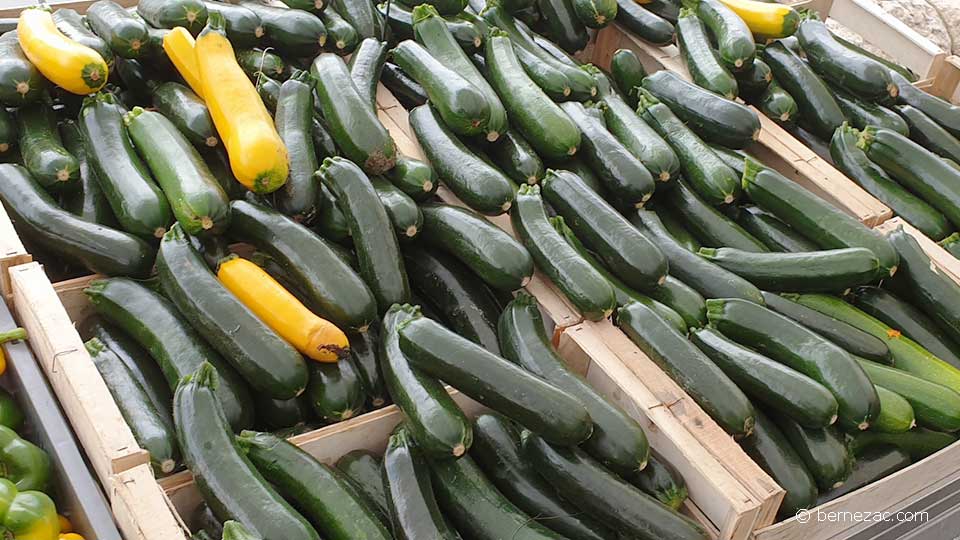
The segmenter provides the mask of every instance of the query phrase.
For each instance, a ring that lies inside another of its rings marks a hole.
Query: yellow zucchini
[[[183,27],[177,27],[164,35],[162,42],[164,51],[184,80],[199,97],[203,98],[196,58],[194,37]]]
[[[797,11],[790,7],[779,3],[770,3],[754,0],[719,0],[742,18],[757,40],[781,38],[793,35],[796,31],[800,22],[800,17]]]
[[[234,176],[251,191],[261,194],[273,192],[278,189],[286,182],[289,170],[287,150],[275,127],[274,121],[265,107],[256,89],[238,63],[232,46],[226,36],[223,15],[214,12],[209,14],[208,23],[197,39],[195,45],[196,59],[203,95],[214,123],[223,140]]]
[[[221,283],[268,326],[303,354],[316,361],[334,363],[349,355],[349,343],[345,334],[332,323],[314,314],[278,282],[258,266],[250,261],[234,256],[229,256],[220,263],[217,276]]]
[[[93,49],[75,42],[63,34],[56,26],[49,11],[42,8],[27,8],[22,11],[18,20],[17,33],[20,46],[27,57],[46,78],[58,86],[74,94],[85,95],[97,92],[108,80],[108,67],[103,57]]]

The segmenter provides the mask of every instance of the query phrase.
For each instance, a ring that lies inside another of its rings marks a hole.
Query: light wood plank
[[[26,250],[14,227],[12,222],[4,207],[0,204],[0,292],[5,300],[12,294],[10,282],[9,269],[14,266],[27,263],[32,261],[32,257]]]
[[[186,540],[189,536],[184,525],[179,519],[170,502],[154,478],[149,465],[140,465],[112,477],[109,486],[111,505],[117,523],[126,540]]]

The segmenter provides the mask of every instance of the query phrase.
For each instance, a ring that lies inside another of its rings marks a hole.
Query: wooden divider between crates
[[[849,213],[871,228],[893,216],[892,211],[824,160],[765,115],[754,107],[750,106],[757,113],[761,123],[760,139],[745,150],[766,164]],[[628,49],[636,53],[646,69],[650,73],[665,69],[674,72],[686,80],[690,80],[690,76],[676,46],[659,47],[644,41],[615,23],[599,31],[596,35],[591,54],[580,58],[605,69],[609,68],[612,55],[617,49]]]
[[[108,485],[109,498],[116,522],[126,540],[187,540],[190,536],[188,530],[179,517],[171,502],[154,477],[150,465],[140,465],[113,476]]]
[[[14,227],[4,207],[0,203],[0,293],[5,301],[9,301],[12,294],[9,271],[11,267],[31,262],[33,257],[27,252]]]
[[[66,301],[61,300],[39,263],[31,263],[10,268],[14,308],[18,322],[27,330],[30,344],[61,404],[101,483],[107,485],[112,475],[149,462],[148,453],[139,447],[84,346],[64,305],[76,304],[74,297],[83,297],[81,290],[85,284],[71,280],[69,289],[60,291]]]

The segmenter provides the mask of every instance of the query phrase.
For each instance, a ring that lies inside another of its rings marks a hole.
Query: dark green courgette
[[[584,48],[589,40],[589,36],[584,25],[577,16],[574,10],[574,4],[572,0],[537,0],[537,5],[544,20],[544,30],[548,37],[569,53],[573,53]]]
[[[701,248],[697,254],[744,278],[763,289],[778,291],[819,292],[842,292],[854,286],[861,285],[874,281],[878,273],[879,263],[873,252],[865,248],[849,248],[796,253],[755,253],[733,248]]]
[[[317,157],[312,136],[313,104],[313,80],[307,72],[299,71],[282,84],[278,96],[276,110],[274,117],[277,131],[287,150],[288,155],[289,173],[285,183],[275,196],[275,201],[279,210],[299,221],[310,221],[317,211],[318,195],[318,183],[313,173],[318,169]]]
[[[780,430],[765,414],[758,412],[756,429],[753,435],[741,442],[741,446],[747,454],[785,490],[786,494],[779,508],[778,517],[787,518],[795,516],[799,510],[813,507],[817,496],[817,487],[815,481],[800,457]]]
[[[774,78],[764,91],[757,97],[755,101],[759,109],[768,117],[784,125],[793,125],[798,114],[798,106],[796,101]]]
[[[153,103],[157,110],[173,122],[182,133],[196,146],[200,148],[208,148],[217,146],[219,142],[218,134],[213,124],[208,110],[202,99],[186,86],[173,82],[166,82],[160,84],[153,89]]]
[[[260,42],[265,33],[262,22],[257,14],[244,7],[220,2],[203,0],[209,14],[218,13],[224,18],[226,25],[226,33],[233,46],[239,48],[251,47]]]
[[[941,125],[956,137],[960,137],[960,107],[918,88],[913,86],[910,82],[898,73],[891,72],[891,77],[900,90],[897,103],[909,105],[918,109]]]
[[[384,485],[380,458],[365,450],[353,450],[343,455],[336,463],[336,468],[343,473],[365,500],[368,506],[374,508],[385,524],[389,524],[390,518],[386,500],[386,491]]]
[[[876,449],[893,447],[909,455],[910,459],[915,462],[920,461],[932,454],[954,443],[957,439],[956,435],[925,429],[921,427],[906,432],[898,433],[889,433],[867,432],[854,436],[850,445],[852,452],[858,455],[864,455]]]
[[[911,464],[910,456],[905,452],[895,447],[887,446],[880,446],[875,449],[868,450],[856,457],[851,473],[844,484],[840,487],[820,494],[817,498],[815,504],[819,506],[828,502],[855,491],[878,480],[882,479]]]
[[[308,385],[305,394],[308,401],[315,414],[324,422],[333,423],[347,420],[363,412],[366,395],[364,391],[363,382],[357,369],[352,362],[345,361],[333,363],[309,362],[309,368],[310,372]]]
[[[351,56],[348,66],[352,80],[361,97],[369,103],[372,109],[376,112],[376,100],[377,86],[388,51],[387,44],[372,38],[363,40],[357,49]]]
[[[85,16],[87,23],[94,32],[107,43],[116,55],[123,58],[132,59],[138,58],[148,52],[148,26],[142,19],[111,0],[99,0],[88,7]]]
[[[682,2],[684,6],[690,6],[709,30],[717,44],[717,55],[726,67],[733,71],[742,71],[751,68],[756,54],[756,48],[753,34],[741,17],[720,0],[694,0]]]
[[[283,56],[298,58],[313,56],[320,52],[327,40],[327,34],[326,29],[319,17],[307,11],[263,4],[252,0],[243,0],[238,4],[255,13],[260,19],[267,42]]]
[[[380,336],[379,327],[373,326],[366,332],[360,333],[356,332],[347,334],[350,344],[350,359],[355,370],[359,375],[370,405],[374,410],[382,407],[390,400],[387,391],[380,367],[381,363],[379,350]]]
[[[657,181],[668,182],[679,175],[680,163],[672,147],[618,95],[611,93],[603,97],[604,106],[603,110],[606,127],[630,152],[644,164]]]
[[[147,351],[140,347],[136,342],[114,325],[98,321],[91,329],[92,336],[97,338],[124,363],[138,384],[143,390],[154,407],[164,415],[168,422],[172,425],[171,407],[173,394],[160,368]]]
[[[670,508],[679,511],[688,496],[688,491],[685,483],[679,472],[671,465],[655,454],[651,453],[647,466],[642,470],[625,479],[649,495],[655,498]]]
[[[823,138],[829,138],[844,121],[843,113],[827,86],[807,64],[795,53],[787,48],[778,40],[766,46],[763,52],[763,59],[769,66],[776,80],[796,102],[799,111],[801,124],[813,133]]]
[[[837,488],[844,483],[851,472],[853,460],[844,442],[841,434],[833,427],[808,429],[789,418],[774,415],[777,425],[800,457],[815,480],[820,490],[824,491]]]
[[[955,161],[960,160],[960,141],[935,121],[918,109],[909,105],[899,105],[894,108],[906,122],[909,127],[909,137],[923,147],[940,156]]]
[[[61,134],[65,149],[77,158],[80,168],[80,184],[74,191],[64,194],[61,200],[63,208],[89,222],[102,224],[113,227],[117,222],[103,193],[99,179],[91,164],[84,147],[83,137],[77,124],[70,119],[61,125]]]
[[[654,210],[671,237],[687,249],[695,253],[701,246],[699,240],[690,232],[685,223],[666,206],[658,206]]]
[[[285,400],[274,400],[263,394],[254,394],[254,403],[257,412],[256,425],[260,429],[276,431],[295,428],[313,419],[313,415],[305,398],[301,397]]]
[[[383,30],[385,23],[375,7],[373,0],[332,0],[331,4],[351,26],[353,26],[361,38],[367,38],[374,37],[379,39],[383,38]]]
[[[185,27],[192,35],[197,35],[206,24],[208,15],[207,8],[201,0],[144,0],[137,3],[137,13],[150,25],[155,28],[174,28],[178,26]]]
[[[871,125],[888,128],[907,136],[911,130],[907,121],[895,112],[883,106],[863,100],[842,90],[834,88],[833,95],[850,124],[859,129],[864,129],[867,125]]]
[[[236,55],[238,63],[243,70],[250,78],[255,80],[259,72],[271,78],[280,81],[284,80],[290,75],[289,67],[279,55],[264,49],[248,49],[237,51]]]
[[[655,13],[638,4],[632,0],[617,0],[618,8],[616,22],[620,24],[643,39],[657,45],[666,45],[673,41],[675,33],[674,25],[665,17],[665,13]],[[660,3],[672,6],[673,21],[677,21],[677,7],[675,3],[667,0]]]
[[[495,144],[491,145],[487,148],[487,154],[495,164],[515,182],[519,183],[538,184],[543,177],[545,172],[544,165],[540,157],[530,143],[517,132],[509,129],[506,133],[502,134]]]
[[[753,205],[741,207],[741,211],[738,215],[737,221],[746,231],[759,240],[771,251],[792,252],[816,251],[818,247],[771,214]]]
[[[357,49],[360,38],[356,30],[335,9],[328,5],[319,15],[327,31],[327,43],[332,44],[335,49],[342,54],[347,54],[354,53]]]
[[[705,300],[696,290],[677,279],[669,275],[663,284],[646,291],[651,298],[665,305],[681,315],[687,326],[691,328],[701,327],[706,324]]]
[[[702,245],[712,247],[728,247],[743,251],[760,253],[768,251],[765,245],[721,212],[708,204],[682,180],[678,179],[673,189],[664,194],[660,202],[665,202],[675,215],[681,218],[685,225]]]
[[[20,47],[16,31],[11,31],[0,35],[0,103],[14,107],[25,105],[37,101],[50,84],[27,58]]]
[[[404,156],[399,156],[395,167],[389,171],[385,175],[395,186],[409,196],[415,201],[419,202],[429,199],[436,191],[439,185],[439,181],[430,165],[417,159]]]
[[[703,22],[693,10],[682,7],[676,27],[677,33],[677,42],[693,81],[699,86],[731,100],[735,99],[739,93],[736,79],[720,62],[713,50]]]
[[[742,71],[735,72],[734,75],[737,81],[740,97],[748,101],[752,101],[766,91],[773,79],[772,73],[768,65],[756,57],[753,63],[749,68]]]
[[[423,216],[415,201],[387,180],[381,177],[375,177],[371,180],[380,201],[383,205],[393,226],[397,239],[401,241],[408,241],[417,237],[420,233],[423,223]]]
[[[406,108],[411,109],[424,104],[428,99],[425,89],[418,83],[404,72],[395,64],[387,62],[384,66],[381,76],[381,81],[397,98]]]
[[[17,109],[17,130],[19,134],[18,144],[24,165],[30,172],[35,180],[50,192],[65,192],[73,190],[79,183],[79,161],[64,148],[61,137],[57,129],[57,119],[51,106],[45,103],[38,103]]]
[[[825,23],[814,19],[807,19],[800,24],[797,35],[807,61],[815,72],[831,83],[871,102],[888,102],[899,95],[899,88],[890,77],[890,69],[877,61],[849,49],[835,39]]]
[[[641,62],[635,52],[629,49],[618,49],[612,54],[610,62],[610,70],[611,76],[615,85],[625,99],[635,107],[637,101],[634,89],[642,84],[643,79],[647,76],[646,70]]]

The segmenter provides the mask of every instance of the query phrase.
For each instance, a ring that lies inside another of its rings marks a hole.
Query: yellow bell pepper
[[[59,513],[58,518],[60,525],[61,537],[66,534],[73,532],[73,528],[72,524],[69,519],[65,516]]]
[[[58,540],[86,540],[82,536],[76,533],[69,532],[71,533],[64,533],[60,534]]]
[[[91,48],[80,44],[65,36],[56,26],[49,11],[42,8],[27,8],[22,11],[18,20],[17,33],[20,46],[27,57],[45,77],[58,86],[74,94],[85,95],[98,91],[107,81],[109,73],[107,63],[99,53]]]
[[[775,3],[767,3],[754,0],[719,0],[742,18],[755,37],[761,39],[772,39],[786,37],[795,34],[800,22],[800,17],[796,10],[786,5]]]
[[[37,491],[21,491],[10,481],[4,478],[0,478],[0,538],[20,540],[57,540],[60,532],[60,526],[55,506],[52,500],[44,493]]]

